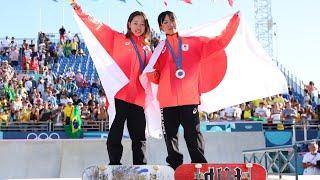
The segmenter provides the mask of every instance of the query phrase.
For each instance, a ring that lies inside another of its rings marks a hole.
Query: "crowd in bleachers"
[[[45,33],[39,31],[37,42],[24,40],[20,43],[16,42],[14,37],[11,38],[7,37],[1,41],[0,48],[0,60],[1,64],[0,71],[0,123],[7,126],[16,122],[25,123],[50,122],[61,125],[70,117],[72,108],[77,104],[81,110],[81,118],[85,121],[107,121],[108,118],[106,108],[106,97],[100,82],[96,71],[90,56],[86,56],[84,50],[84,45],[77,34],[72,36],[65,34],[56,42],[52,41]]]
[[[293,96],[290,90],[288,95],[282,95],[280,94],[275,96],[259,99],[223,109],[217,112],[213,112],[209,113],[205,112],[201,112],[200,115],[201,119],[205,121],[215,122],[216,121],[238,121],[242,120],[247,121],[261,121],[267,124],[301,124],[306,123],[319,124],[320,110],[319,106],[320,98],[318,94],[318,90],[314,87],[314,83],[312,81],[307,85],[305,87],[304,96],[303,98],[304,100],[302,104]]]
[[[0,48],[0,58],[1,62],[0,73],[0,121],[8,125],[15,122],[51,122],[62,125],[66,118],[70,116],[70,109],[75,105],[79,105],[81,112],[81,116],[83,120],[97,121],[107,121],[108,117],[105,105],[106,103],[106,97],[102,87],[96,70],[85,46],[77,34],[71,35],[70,31],[66,32],[63,26],[59,30],[59,37],[57,42],[52,41],[45,33],[39,32],[37,40],[23,41],[19,43],[13,38],[6,37],[1,41]],[[213,122],[216,121],[261,121],[265,123],[277,124],[281,123],[288,124],[300,123],[304,120],[311,120],[317,123],[319,118],[319,98],[318,91],[315,87],[312,80],[305,88],[302,102],[299,102],[290,90],[288,95],[278,95],[257,100],[226,108],[216,112],[200,112],[201,119]],[[159,37],[155,37],[154,42],[157,42]]]

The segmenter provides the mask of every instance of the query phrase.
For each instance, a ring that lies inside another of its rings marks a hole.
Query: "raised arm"
[[[207,57],[213,53],[221,50],[225,48],[229,43],[233,37],[238,28],[240,20],[239,15],[239,13],[237,13],[233,15],[233,16],[230,20],[226,28],[221,34],[221,35],[215,37],[211,39],[206,40],[203,45],[202,56],[202,58],[206,58]]]
[[[97,39],[107,51],[110,55],[112,55],[114,42],[114,37],[116,33],[118,33],[119,32],[115,31],[108,26],[104,24],[90,15],[83,11],[80,5],[75,2],[77,1],[71,0],[70,2],[75,12],[78,16],[89,29],[94,35]]]

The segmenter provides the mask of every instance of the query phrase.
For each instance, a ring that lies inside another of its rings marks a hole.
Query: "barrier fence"
[[[43,131],[50,132],[60,131],[64,131],[64,128],[62,124],[55,123],[51,122],[26,122],[28,123],[22,122],[11,122],[8,126],[7,124],[3,122],[0,126],[0,131],[5,132],[39,132]],[[104,132],[109,130],[109,127],[108,122],[104,121],[83,121],[82,123],[82,127],[81,127],[84,132],[95,131]]]
[[[319,134],[320,125],[310,125],[309,122],[311,121],[304,121],[302,125],[292,125],[292,145],[273,147],[257,149],[245,150],[242,152],[244,160],[244,163],[258,163],[265,167],[269,175],[278,175],[280,180],[283,175],[294,175],[296,180],[298,180],[298,176],[299,172],[302,172],[302,155],[298,153],[301,152],[303,148],[301,148],[311,142],[320,142],[319,136],[315,139],[308,139],[308,130],[312,128],[316,128]],[[303,130],[303,140],[297,142],[296,131],[302,128]]]

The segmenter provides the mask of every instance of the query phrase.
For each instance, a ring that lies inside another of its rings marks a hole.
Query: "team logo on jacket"
[[[181,47],[183,51],[188,51],[189,49],[189,44],[182,44],[182,47]]]
[[[130,42],[125,42],[125,46],[131,45],[130,44]]]
[[[196,107],[195,107],[193,111],[193,114],[196,114],[198,110]]]

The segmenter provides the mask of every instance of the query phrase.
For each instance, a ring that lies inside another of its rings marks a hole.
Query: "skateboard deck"
[[[104,165],[100,166],[91,166],[85,169],[82,174],[82,179],[85,180],[160,180],[165,179],[169,180],[174,179],[174,171],[171,167],[167,166],[157,165]]]
[[[261,165],[257,164],[247,163],[248,164],[242,163],[237,164],[184,164],[178,167],[175,172],[175,180],[266,180],[267,178],[266,170]]]

